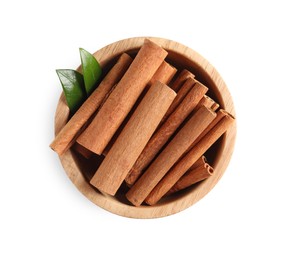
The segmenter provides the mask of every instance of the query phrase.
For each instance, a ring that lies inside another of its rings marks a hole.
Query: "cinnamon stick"
[[[218,107],[219,109],[219,104],[214,101],[214,103],[211,107],[211,108],[213,111],[217,111]]]
[[[222,134],[224,134],[234,121],[234,119],[231,115],[227,114],[197,143],[188,153],[183,156],[179,162],[175,164],[172,168],[166,175],[157,185],[151,192],[147,199],[147,204],[152,205],[156,204],[174,185],[184,174],[196,161],[201,156],[220,138]]]
[[[117,139],[97,171],[91,180],[91,184],[100,190],[109,194],[114,195],[118,189],[131,168],[153,133],[158,125],[163,116],[172,102],[176,94],[173,90],[164,84],[157,81],[151,87],[141,102]]]
[[[100,155],[132,108],[139,96],[163,61],[167,54],[165,50],[151,41],[146,39],[129,68],[110,95],[86,130],[81,134],[77,140],[77,142],[93,152]]]
[[[196,108],[197,109],[201,106],[203,105],[204,106],[212,109],[212,107],[215,103],[215,101],[206,95],[203,95],[205,96],[201,99]]]
[[[202,156],[191,166],[189,170],[192,170],[199,167],[200,166],[205,164],[206,163],[207,163],[206,157],[204,155]]]
[[[107,94],[112,88],[122,77],[132,61],[132,59],[129,55],[124,53],[120,57],[117,62],[105,77],[94,92],[90,96],[82,105],[57,135],[54,140],[49,146],[60,155],[61,155],[72,146],[76,138],[85,124],[86,124],[90,117],[94,114],[101,104]]]
[[[176,73],[177,69],[166,62],[164,60],[158,69],[153,76],[148,85],[148,87],[149,87],[157,81],[158,81],[167,85],[175,73]],[[105,157],[115,141],[128,121],[129,119],[132,115],[141,101],[143,97],[146,93],[147,87],[144,91],[140,96],[133,107],[130,112],[127,116],[106,147],[102,153]],[[161,124],[162,120],[160,123]]]
[[[212,111],[216,111],[219,107],[219,104],[215,102],[212,98],[206,95],[204,95],[198,104],[193,112],[193,113],[197,111],[199,107],[203,106],[202,105],[206,107],[211,108]]]
[[[196,81],[193,78],[189,77],[184,83],[181,87],[177,93],[177,95],[172,104],[166,113],[163,119],[164,122],[175,110],[180,104],[188,93],[192,88],[194,85]]]
[[[165,61],[164,60],[153,76],[150,81],[149,84],[150,85],[154,84],[157,81],[159,81],[167,85],[168,85],[170,81],[171,81],[175,74],[177,70],[177,69]]]
[[[188,93],[184,99],[176,109],[160,127],[159,127],[150,140],[133,166],[131,170],[125,180],[128,185],[133,185],[138,178],[139,178],[143,171],[148,166],[158,153],[171,137],[186,118],[193,110],[196,106],[207,90],[207,87],[199,83],[195,83],[195,84],[192,88]]]
[[[214,170],[208,163],[204,163],[206,164],[203,164],[194,169],[192,169],[185,173],[177,182],[167,193],[166,195],[170,195],[176,192],[184,189],[213,175]],[[152,202],[147,200],[149,199],[146,199],[145,201],[148,205],[148,201],[150,203]],[[150,198],[151,196],[151,192],[149,196]]]
[[[178,160],[193,142],[204,130],[210,123],[215,118],[216,114],[210,110],[202,106],[194,115],[177,134],[169,144],[165,148],[153,162],[142,176],[138,180],[127,193],[126,196],[127,198],[133,205],[138,206],[142,203],[152,190],[170,169]]]
[[[218,111],[217,111],[215,119],[211,122],[208,126],[192,144],[188,149],[186,152],[187,152],[195,146],[209,131],[226,115],[228,115],[230,116],[225,110],[221,109]],[[215,104],[219,105],[216,103],[215,103]],[[214,107],[214,104],[213,105]],[[212,111],[212,108],[211,109]]]
[[[188,78],[193,78],[196,76],[189,71],[185,69],[177,76],[177,77],[174,81],[170,86],[174,91],[178,92],[178,91]]]
[[[227,116],[231,116],[223,109],[221,109],[215,114],[217,114],[216,118],[212,121],[202,134],[196,139],[190,147],[189,149],[190,149],[196,145],[210,130],[211,132],[211,130],[221,119],[227,115]]]

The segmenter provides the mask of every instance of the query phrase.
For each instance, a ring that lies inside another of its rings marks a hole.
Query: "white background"
[[[283,222],[284,174],[282,163],[284,140],[283,115],[284,41],[283,32],[284,18],[282,1],[109,1],[52,1],[0,1],[0,16],[1,126],[0,233],[0,259],[199,259],[283,259],[284,226]],[[55,70],[59,68],[76,68],[80,61],[78,48],[82,47],[93,52],[112,42],[134,36],[153,36],[171,39],[193,48],[213,64],[223,77],[234,99],[238,122],[238,136],[232,160],[224,176],[214,189],[202,200],[190,208],[178,214],[160,219],[146,220],[131,219],[118,216],[99,208],[79,193],[65,174],[56,155],[48,147],[53,138],[53,119],[61,88]]]

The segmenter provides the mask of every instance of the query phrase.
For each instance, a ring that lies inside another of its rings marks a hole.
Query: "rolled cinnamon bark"
[[[151,41],[146,39],[129,68],[108,98],[86,130],[81,134],[77,140],[77,142],[93,152],[100,155],[103,151],[121,124],[128,114],[142,92],[148,83],[163,61],[167,54],[165,50]]]
[[[200,166],[205,164],[206,163],[207,163],[206,157],[204,155],[200,157],[190,168],[190,170],[192,170]]]
[[[211,107],[211,108],[213,111],[217,111],[218,107],[219,109],[219,104],[214,101],[214,103]]]
[[[212,121],[202,134],[198,137],[190,147],[189,149],[190,149],[196,145],[210,130],[211,132],[211,130],[221,119],[227,115],[230,116],[224,109],[220,109],[216,114],[217,114],[216,118]]]
[[[157,130],[152,137],[133,166],[131,170],[125,180],[128,185],[133,185],[138,178],[139,178],[143,171],[151,162],[183,122],[186,118],[194,109],[200,100],[204,95],[208,89],[203,85],[196,82],[192,89],[188,93],[184,99],[172,114],[168,118]]]
[[[219,107],[219,104],[215,102],[212,98],[206,95],[205,94],[197,105],[193,112],[194,114],[202,105],[208,108],[212,108],[210,109],[215,112]]]
[[[212,109],[212,107],[215,103],[215,101],[206,95],[203,95],[205,96],[201,99],[196,108],[197,109],[203,105],[204,106]]]
[[[176,135],[173,139],[158,156],[149,167],[146,171],[131,188],[126,195],[127,198],[133,205],[138,206],[144,201],[151,191],[159,182],[170,169],[178,160],[184,153],[193,142],[204,130],[210,123],[215,118],[216,114],[212,111],[202,106],[194,115]]]
[[[193,78],[196,76],[189,71],[185,69],[177,76],[177,77],[174,81],[170,86],[174,91],[178,92],[181,87],[185,82],[188,78]]]
[[[150,85],[154,84],[157,81],[159,81],[167,85],[169,84],[169,83],[172,79],[177,71],[177,69],[165,61],[164,60],[153,76],[150,81],[149,84]]]
[[[166,195],[170,195],[176,192],[184,189],[213,175],[214,170],[208,163],[204,163],[196,168],[190,170],[183,175],[172,188],[168,191]],[[148,198],[146,198],[145,202],[151,204],[151,201],[148,201]],[[150,198],[151,196],[151,192],[149,196]]]
[[[100,190],[109,194],[114,195],[118,189],[141,152],[155,130],[176,95],[174,91],[166,85],[157,81],[150,88],[145,96],[124,128],[100,166],[99,168],[91,180],[91,184]]]
[[[89,119],[97,110],[102,103],[105,97],[108,93],[113,87],[122,77],[132,61],[132,59],[129,55],[124,53],[120,57],[117,62],[105,77],[96,89],[77,111],[62,129],[50,145],[51,148],[60,155],[61,155],[72,146],[80,132]]]
[[[166,62],[164,60],[163,62],[153,76],[145,90],[157,81],[167,85],[170,81],[173,76],[176,72],[176,68],[175,68]],[[110,141],[102,153],[105,157],[115,141],[130,118],[146,93],[148,91],[144,91],[140,96],[139,98],[132,109],[123,122]]]
[[[226,114],[197,144],[187,153],[183,156],[179,162],[174,165],[166,175],[155,187],[147,198],[147,204],[152,205],[156,204],[174,185],[184,174],[209,148],[220,138],[222,134],[224,134],[234,121],[234,119],[231,115]]]
[[[163,119],[163,122],[171,115],[184,99],[185,97],[192,88],[194,85],[196,81],[192,78],[191,77],[186,80],[177,93],[177,95],[172,104],[166,113]]]

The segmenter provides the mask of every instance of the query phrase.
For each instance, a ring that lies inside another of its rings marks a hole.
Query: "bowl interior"
[[[216,170],[213,176],[184,190],[164,198],[154,206],[143,205],[139,207],[135,207],[123,196],[128,188],[124,183],[114,197],[102,193],[88,183],[102,161],[102,157],[94,155],[90,160],[85,158],[79,153],[73,149],[66,155],[70,161],[71,159],[75,169],[70,177],[70,173],[66,172],[70,178],[78,188],[92,201],[98,205],[114,213],[129,217],[148,218],[159,217],[175,213],[188,207],[196,202],[210,191],[221,177],[227,165],[227,160],[231,155],[235,138],[235,126],[233,130],[227,131],[206,153],[205,155],[209,163]],[[166,39],[165,44],[161,44],[161,38],[157,41],[169,52],[166,61],[178,69],[178,73],[183,69],[187,69],[195,74],[197,80],[206,85],[209,89],[207,94],[212,98],[223,108],[234,115],[234,107],[233,109],[231,98],[225,85],[217,71],[201,56],[192,50],[184,46]],[[105,59],[102,55],[101,62],[103,66],[103,73],[107,73],[121,54],[121,50]],[[130,45],[122,50],[134,58],[139,48],[136,45],[141,45],[144,39],[139,37],[140,43],[135,42],[134,46]],[[80,187],[74,179],[74,173],[80,180]],[[185,48],[185,52],[176,47],[177,44]],[[66,158],[61,158],[63,166],[66,162]],[[109,49],[112,45],[107,46]],[[224,160],[224,155],[227,159]],[[129,41],[130,39],[123,41]]]
[[[179,70],[177,71],[182,71],[182,69],[187,69],[195,75],[196,79],[208,87],[208,95],[216,101],[222,107],[223,107],[221,95],[214,83],[202,69],[193,61],[186,58],[180,54],[173,51],[167,49],[168,53],[166,60],[169,64],[171,64]],[[72,149],[72,155],[77,165],[88,183],[91,179],[102,161],[102,156],[98,156],[94,155],[91,159],[87,159],[79,153],[74,149]],[[218,157],[221,152],[222,146],[223,148],[222,142],[225,140],[221,137],[206,153],[205,155],[210,165],[214,167],[214,163]],[[182,191],[176,193],[161,200],[158,204],[166,204],[168,200],[172,201],[191,192],[198,187],[201,183],[198,183]],[[114,197],[121,202],[131,206],[131,203],[126,199],[124,195],[128,189],[124,182]],[[105,75],[115,63],[119,56],[116,56],[106,64],[103,69]],[[134,49],[126,52],[134,58],[138,51],[138,49]],[[99,192],[96,188],[92,188],[97,192]],[[145,206],[150,207],[146,203]]]

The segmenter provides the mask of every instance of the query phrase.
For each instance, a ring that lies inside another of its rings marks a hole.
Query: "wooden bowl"
[[[88,183],[94,172],[94,165],[100,165],[99,157],[95,157],[91,161],[87,160],[71,149],[59,158],[68,176],[77,188],[90,200],[97,205],[111,212],[122,216],[136,218],[155,218],[170,215],[182,211],[195,203],[205,196],[216,184],[222,176],[230,160],[233,150],[236,134],[236,123],[210,148],[206,155],[209,162],[215,169],[214,175],[207,179],[191,187],[166,198],[162,200],[154,206],[143,205],[139,207],[132,206],[124,197],[122,193],[125,187],[121,187],[116,196],[112,196],[101,193]],[[232,99],[226,86],[220,75],[212,65],[200,55],[193,50],[179,43],[165,39],[150,37],[146,37],[168,50],[167,60],[178,69],[186,68],[195,74],[197,79],[209,88],[208,95],[213,98],[228,112],[235,116],[235,113]],[[137,37],[123,40],[113,43],[93,53],[106,72],[114,63],[118,56],[125,52],[131,54],[135,54],[144,42],[145,37]],[[55,117],[55,134],[57,134],[67,121],[69,113],[63,93],[59,100]]]

